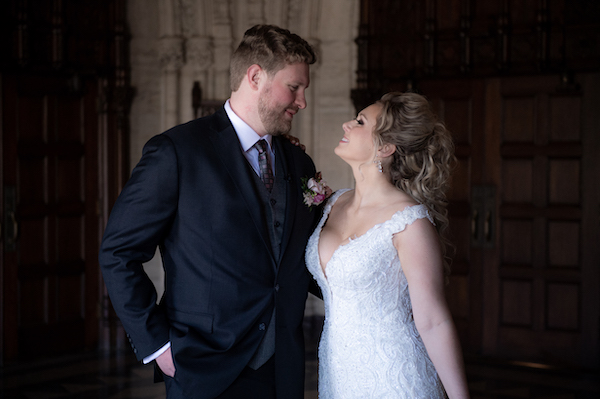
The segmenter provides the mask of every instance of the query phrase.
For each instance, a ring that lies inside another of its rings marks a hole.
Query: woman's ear
[[[388,157],[394,154],[396,148],[393,144],[386,143],[379,148],[378,152],[378,156],[383,159],[384,158]]]

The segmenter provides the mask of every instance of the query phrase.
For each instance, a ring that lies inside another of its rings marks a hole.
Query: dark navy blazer
[[[303,398],[304,356],[302,321],[310,278],[304,263],[305,246],[320,213],[309,209],[303,204],[301,178],[315,176],[315,167],[309,156],[284,138],[273,137],[276,162],[283,162],[288,193],[280,259],[275,259],[270,246],[267,221],[250,165],[243,154],[236,134],[224,110],[220,109],[213,115],[178,126],[152,138],[145,146],[142,157],[112,209],[99,254],[100,264],[112,303],[127,332],[137,358],[141,360],[171,341],[176,370],[175,377],[190,397],[211,399],[228,387],[246,365],[260,343],[275,306],[277,310],[276,335],[276,369],[278,398]],[[159,307],[154,286],[142,269],[142,264],[152,258],[158,245],[165,270],[165,293]]]

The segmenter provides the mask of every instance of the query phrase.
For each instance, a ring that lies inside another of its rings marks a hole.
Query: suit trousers
[[[233,383],[220,395],[216,399],[276,399],[275,378],[275,356],[272,356],[269,360],[260,367],[255,370],[247,366]]]
[[[214,399],[276,399],[275,376],[275,356],[272,356],[268,361],[256,370],[246,366],[242,372],[226,390]],[[164,379],[166,390],[166,399],[182,399],[186,398],[183,393],[181,387],[176,380],[164,375]]]

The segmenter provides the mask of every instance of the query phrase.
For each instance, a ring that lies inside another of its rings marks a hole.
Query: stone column
[[[161,130],[163,131],[180,123],[179,112],[179,90],[180,70],[184,64],[183,41],[180,37],[168,36],[159,39],[158,46],[159,61],[162,69],[161,86]]]
[[[214,46],[212,38],[207,36],[201,37],[196,36],[187,40],[186,45],[187,64],[191,67],[192,81],[191,87],[193,86],[193,82],[199,82],[202,90],[202,101],[215,99],[215,95],[213,87],[209,84],[210,76],[210,71],[214,63]]]

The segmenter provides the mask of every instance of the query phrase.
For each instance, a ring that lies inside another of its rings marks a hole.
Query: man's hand
[[[170,346],[168,349],[155,359],[159,367],[164,374],[172,378],[175,374],[175,368],[172,355]]]

